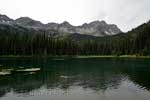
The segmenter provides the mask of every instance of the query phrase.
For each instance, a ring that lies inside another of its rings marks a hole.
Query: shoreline
[[[54,58],[52,57],[57,58],[150,58],[150,56],[143,56],[129,55],[122,55],[118,56],[114,55],[78,55],[72,56],[74,55],[70,56],[69,55],[55,56],[51,56],[37,55],[24,55],[26,56],[18,55],[3,55],[1,56],[0,57],[1,58],[6,58],[4,57],[9,58],[20,58],[24,57],[25,58],[29,58],[27,57],[32,58],[33,57],[34,58],[35,57],[40,58],[38,57],[43,58]]]
[[[123,55],[119,56],[113,55],[107,55],[101,56],[102,55],[98,56],[77,56],[77,58],[150,58],[150,56],[143,56],[129,55]]]

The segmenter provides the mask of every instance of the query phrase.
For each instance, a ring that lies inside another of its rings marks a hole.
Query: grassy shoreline
[[[123,55],[119,56],[113,55],[105,55],[101,56],[102,55],[98,56],[77,56],[77,58],[150,58],[150,56],[143,56],[129,55]]]
[[[30,57],[28,58],[33,57],[37,57],[44,58],[49,57],[64,58],[150,58],[150,56],[143,56],[129,55],[122,55],[118,56],[114,55],[78,55],[72,56],[66,55],[58,56],[60,55],[56,56],[49,56],[41,55],[43,56],[39,55],[3,55],[1,56],[0,57],[1,58],[7,57],[10,58],[16,58],[20,57],[18,58],[23,57],[27,57],[25,58]]]

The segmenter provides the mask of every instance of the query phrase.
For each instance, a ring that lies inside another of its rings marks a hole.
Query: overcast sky
[[[22,16],[27,16],[32,18],[36,20],[39,20],[44,23],[53,22],[62,23],[60,22],[66,21],[70,22],[73,25],[80,25],[84,23],[88,23],[95,20],[104,20],[108,23],[112,24],[116,24],[121,30],[126,31],[127,31],[141,24],[150,20],[150,0],[0,0],[0,13],[8,15],[10,17],[15,19]]]

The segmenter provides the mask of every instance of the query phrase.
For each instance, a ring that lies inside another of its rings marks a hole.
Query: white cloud
[[[123,31],[126,31],[139,25],[149,20],[150,19],[150,15],[149,11],[150,7],[150,0],[0,0],[0,13],[8,15],[10,17],[15,19],[22,16],[28,16],[34,19],[39,20],[45,23],[50,22],[56,22],[60,23],[64,21],[68,21],[72,24],[74,25],[78,25],[82,24],[86,22],[90,22],[96,20],[105,20],[109,23],[117,24]]]

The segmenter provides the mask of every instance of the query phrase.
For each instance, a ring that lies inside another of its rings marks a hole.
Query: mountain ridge
[[[89,35],[94,36],[98,36],[102,37],[105,36],[109,36],[118,34],[122,32],[117,26],[118,25],[112,24],[108,24],[103,20],[101,21],[97,20],[89,23],[85,23],[81,25],[77,26],[71,25],[69,22],[65,21],[59,24],[57,23],[50,23],[44,24],[41,22],[28,17],[21,17],[14,20],[15,19],[12,19],[5,15],[1,15],[0,13],[0,23],[12,25],[16,25],[16,24],[24,27],[31,28],[39,30],[41,29],[46,30],[54,30],[59,32],[66,33],[74,34],[75,33]]]

